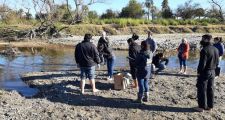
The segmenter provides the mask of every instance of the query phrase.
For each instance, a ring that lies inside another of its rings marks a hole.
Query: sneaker
[[[192,109],[196,110],[198,112],[204,112],[204,109],[202,108],[196,107]]]
[[[108,77],[107,79],[108,81],[112,81],[114,79],[112,77]]]
[[[184,72],[180,71],[179,70],[178,74],[182,74]]]

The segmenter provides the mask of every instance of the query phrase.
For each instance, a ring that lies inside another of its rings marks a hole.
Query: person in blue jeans
[[[165,55],[162,53],[157,53],[153,58],[152,65],[153,63],[153,71],[156,73],[160,72],[165,69],[169,62],[169,59],[163,56]],[[159,68],[156,70],[154,69]]]
[[[103,55],[104,60],[106,60],[107,65],[108,75],[107,80],[112,80],[113,78],[114,64],[115,60],[115,56],[112,49],[109,44],[109,40],[107,36],[106,35],[106,31],[105,33],[103,30],[102,35],[99,40],[98,42],[98,46],[97,47],[100,54]]]
[[[137,58],[136,56],[135,62],[137,70],[137,77],[139,89],[137,100],[138,103],[142,103],[142,101],[144,102],[148,102],[149,96],[149,89],[148,80],[150,79],[151,75],[151,66],[153,53],[150,50],[150,48],[147,42],[148,41],[142,41],[141,44],[141,50],[139,54],[138,52]]]

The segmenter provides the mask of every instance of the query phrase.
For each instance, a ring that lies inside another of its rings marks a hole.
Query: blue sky
[[[106,0],[106,3],[98,3],[91,6],[90,5],[90,10],[96,10],[99,15],[106,11],[108,9],[113,9],[115,11],[119,11],[128,4],[129,0]],[[18,9],[22,7],[20,6],[26,6],[30,8],[31,8],[31,12],[34,13],[34,8],[32,3],[30,2],[33,0],[6,0],[6,2],[10,7]],[[187,0],[169,0],[169,6],[173,9],[171,10],[175,10],[179,5],[184,4],[185,1],[189,1]],[[211,5],[208,2],[208,0],[193,0],[194,3],[200,3],[200,4],[203,8],[207,8]],[[161,9],[161,4],[163,0],[154,0],[154,2],[157,7],[157,8]],[[66,0],[55,0],[56,3],[60,3]],[[146,0],[137,0],[138,2],[142,3]],[[68,0],[71,1],[71,2],[72,7],[74,5],[73,0]],[[86,0],[84,1],[88,1],[90,0]],[[0,0],[2,1],[4,0]]]
[[[107,9],[112,9],[116,11],[121,11],[122,8],[128,4],[129,0],[109,0],[104,4],[96,4],[91,6],[90,8],[91,10],[95,10],[100,14],[106,10]],[[175,10],[179,5],[184,4],[186,0],[169,0],[169,5],[171,8],[171,9]],[[202,7],[206,8],[210,7],[210,3],[209,5],[208,0],[193,0],[193,3],[199,3]],[[159,7],[161,10],[161,4],[163,0],[154,0],[155,5],[156,5],[158,9]],[[142,3],[146,0],[137,0],[138,2]]]

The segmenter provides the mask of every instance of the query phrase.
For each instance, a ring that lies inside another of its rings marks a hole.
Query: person
[[[160,53],[156,54],[153,58],[153,59],[152,63],[154,67],[153,66],[154,69],[157,68],[159,69],[155,71],[155,70],[152,71],[154,71],[157,73],[165,69],[169,62],[170,61],[166,58],[165,58],[163,53]],[[165,62],[164,64],[162,63]]]
[[[139,90],[137,100],[136,102],[140,103],[144,102],[148,102],[149,96],[149,89],[148,80],[150,79],[151,75],[151,65],[152,59],[151,59],[153,55],[149,48],[147,41],[142,41],[141,44],[141,48],[140,53],[138,53],[136,58],[135,61],[136,66],[137,70],[137,75]]]
[[[202,48],[200,52],[200,58],[198,67],[197,71],[198,75],[197,82],[197,86],[196,84],[197,89],[198,107],[194,108],[199,112],[203,112],[205,110],[211,110],[214,106],[213,107],[214,97],[214,86],[215,70],[219,61],[219,53],[218,51],[211,43],[212,36],[208,34],[202,36],[202,39],[200,43],[202,46]]]
[[[213,46],[217,48],[219,52],[219,63],[217,67],[215,73],[216,71],[216,77],[218,77],[219,76],[221,67],[220,66],[220,62],[222,59],[222,57],[224,53],[224,46],[222,42],[222,37],[218,37],[214,38],[214,45]]]
[[[102,35],[99,40],[98,42],[98,46],[97,47],[100,54],[104,56],[103,57],[102,59],[105,59],[107,64],[108,75],[107,80],[112,80],[113,78],[113,73],[115,58],[115,56],[112,49],[109,44],[109,40],[107,36],[106,37],[106,32],[104,31],[103,30]]]
[[[81,93],[84,94],[85,80],[87,78],[89,79],[92,86],[92,91],[95,92],[99,91],[95,86],[95,65],[100,63],[100,60],[98,51],[96,47],[93,43],[90,42],[92,38],[92,35],[90,34],[85,34],[84,39],[81,43],[77,44],[76,48],[75,49],[75,59],[77,64],[80,68],[81,74],[80,72],[81,82]]]
[[[140,51],[140,46],[136,43],[134,39],[136,39],[133,34],[133,37],[128,39],[127,42],[129,46],[129,53],[128,51],[129,56],[128,56],[130,68],[130,72],[132,76],[133,82],[133,88],[137,88],[138,86],[137,78],[136,75],[137,71],[135,63],[135,58],[136,60],[137,55]]]
[[[190,48],[189,43],[188,43],[186,38],[184,38],[183,37],[182,42],[179,46],[177,50],[178,50],[178,56],[180,65],[180,69],[179,73],[187,74],[186,73],[187,67],[186,62],[189,56],[189,52]]]
[[[154,56],[157,49],[157,44],[153,38],[153,33],[150,31],[148,31],[148,38],[146,40],[149,45],[150,49],[153,54]]]

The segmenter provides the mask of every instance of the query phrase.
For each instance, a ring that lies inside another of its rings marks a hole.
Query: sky
[[[123,7],[124,7],[128,4],[129,0],[106,0],[106,3],[97,3],[93,5],[90,6],[90,10],[95,10],[100,15],[106,11],[107,9],[111,9],[115,11],[121,11]],[[20,6],[27,6],[27,8],[31,8],[31,13],[34,13],[34,8],[32,3],[30,2],[33,0],[6,0],[6,4],[10,6],[11,8],[18,9],[22,7]],[[189,1],[187,0],[168,0],[169,2],[169,6],[170,6],[172,10],[176,10],[176,8],[180,5],[184,4],[186,2],[184,1]],[[203,8],[207,8],[210,7],[210,3],[209,5],[208,0],[193,0],[193,3],[200,3],[200,4]],[[161,9],[161,4],[163,0],[154,0],[154,2],[158,9]],[[63,3],[61,2],[66,0],[55,0],[56,3]],[[144,3],[146,1],[144,0],[136,0],[140,3]],[[73,0],[69,0],[71,5],[74,5]],[[0,0],[0,3],[3,3],[1,2],[5,0]],[[87,1],[89,0],[85,0]]]
[[[98,14],[101,14],[107,10],[107,9],[111,9],[117,11],[121,11],[123,7],[127,5],[129,1],[130,0],[109,0],[107,3],[103,4],[96,4],[91,6],[90,9],[92,10],[96,10]],[[169,6],[170,6],[172,10],[176,10],[176,8],[180,5],[184,4],[184,3],[189,0],[168,0],[169,2]],[[193,3],[198,3],[202,6],[200,7],[206,8],[210,7],[210,5],[208,1],[209,0],[193,0]],[[163,0],[154,0],[154,4],[158,7],[157,8],[161,9],[161,5]],[[138,2],[143,3],[146,1],[144,0],[137,0]]]

